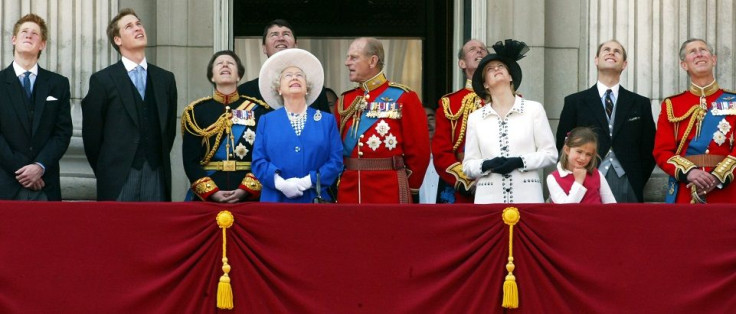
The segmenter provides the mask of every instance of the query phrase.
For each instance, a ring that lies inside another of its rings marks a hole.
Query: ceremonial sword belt
[[[411,202],[411,191],[408,184],[408,176],[403,156],[396,155],[388,158],[345,158],[344,161],[345,168],[348,170],[362,171],[389,170],[397,172],[398,179],[399,199],[399,203],[403,204],[407,204]]]
[[[229,160],[227,161],[213,161],[209,162],[203,166],[203,169],[209,171],[209,170],[222,171],[236,171],[251,170],[251,162],[244,162]]]
[[[344,164],[347,170],[393,170],[401,170],[406,168],[404,161],[403,156],[395,156],[387,158],[344,158]]]
[[[723,155],[703,154],[697,155],[683,156],[686,159],[690,161],[697,167],[707,167],[714,168],[722,161],[728,156]]]

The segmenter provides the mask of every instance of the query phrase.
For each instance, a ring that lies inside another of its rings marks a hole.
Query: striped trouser
[[[117,199],[117,201],[130,201],[134,202],[145,201],[166,201],[163,175],[163,171],[161,168],[153,170],[147,162],[145,161],[141,170],[131,168],[127,178]]]

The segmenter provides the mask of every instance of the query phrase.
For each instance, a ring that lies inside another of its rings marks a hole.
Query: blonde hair
[[[597,167],[598,158],[597,149],[597,135],[590,127],[577,127],[568,132],[564,142],[564,147],[571,148],[579,147],[591,143],[595,145],[596,149],[594,153],[594,156],[585,168],[588,173],[592,173]],[[560,154],[560,164],[566,168],[569,161],[568,156],[563,150]]]

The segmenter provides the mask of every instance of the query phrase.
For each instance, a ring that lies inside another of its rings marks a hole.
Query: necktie
[[[610,89],[608,89],[605,94],[605,110],[609,119],[610,119],[613,111],[614,104],[611,98],[612,90]]]
[[[23,81],[23,87],[27,98],[30,99],[31,99],[31,84],[30,77],[31,73],[30,71],[26,71],[24,74]]]
[[[141,67],[140,65],[133,69],[134,73],[133,74],[134,80],[133,82],[141,97],[143,99],[145,94],[146,84],[145,71],[142,66]]]

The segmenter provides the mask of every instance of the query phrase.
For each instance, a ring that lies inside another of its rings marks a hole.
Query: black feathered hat
[[[525,57],[525,54],[529,51],[529,47],[523,42],[511,39],[507,39],[504,41],[497,41],[492,47],[496,53],[488,55],[481,60],[472,78],[472,85],[476,94],[483,99],[487,99],[487,92],[484,86],[484,79],[485,67],[490,61],[497,60],[505,64],[513,80],[514,90],[518,90],[522,79],[522,71],[517,61]]]

